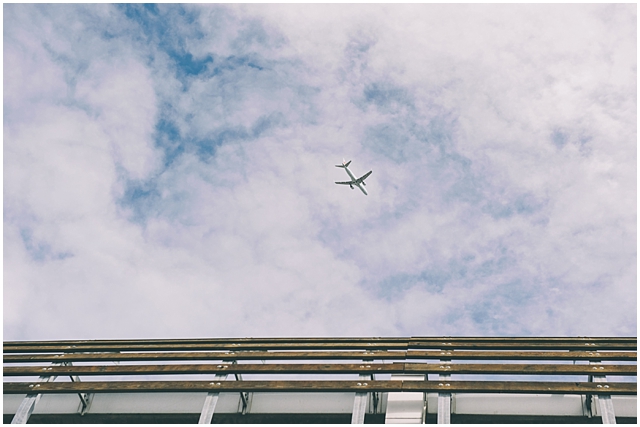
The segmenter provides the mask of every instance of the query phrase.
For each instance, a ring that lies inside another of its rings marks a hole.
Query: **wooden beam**
[[[346,360],[350,359],[397,360],[430,360],[447,358],[453,360],[587,360],[630,361],[635,362],[637,358],[637,352],[577,351],[573,352],[563,351],[457,351],[453,350],[439,351],[383,351],[366,352],[360,351],[295,351],[285,352],[249,351],[227,352],[141,352],[119,353],[75,353],[53,354],[13,354],[3,355],[3,363],[20,363],[70,361],[153,361],[176,360],[208,360],[212,361],[225,360]]]
[[[367,343],[371,342],[392,343],[406,343],[411,339],[407,337],[323,337],[303,337],[301,338],[197,338],[175,339],[144,339],[140,340],[134,339],[112,340],[63,340],[41,341],[5,341],[4,344],[9,346],[20,345],[28,346],[33,345],[79,345],[118,345],[141,344],[169,344],[173,345],[190,344],[206,344],[257,343],[352,343]]]
[[[620,350],[630,351],[637,350],[637,344],[633,342],[598,342],[594,341],[584,342],[523,342],[503,339],[499,341],[415,340],[408,342],[284,342],[261,343],[245,342],[223,343],[153,343],[137,342],[118,344],[105,344],[85,343],[45,345],[12,345],[5,343],[3,347],[3,353],[45,353],[78,352],[149,351],[223,351],[310,350],[392,350],[425,349],[478,350],[592,350],[600,351],[605,350]]]
[[[378,373],[459,374],[498,374],[521,375],[614,375],[637,376],[637,365],[596,365],[544,364],[459,364],[419,363],[376,363],[290,364],[192,364],[168,365],[67,366],[44,367],[36,366],[3,367],[3,376],[37,376],[45,374],[61,376],[114,375],[153,375],[176,374],[217,374],[221,373],[238,374],[307,374],[311,373],[326,374],[330,373],[345,374]]]
[[[79,353],[24,355],[4,355],[2,360],[6,363],[40,362],[66,360],[73,361],[140,361],[147,360],[151,361],[174,360],[324,360],[369,359],[373,358],[379,360],[403,360],[406,355],[406,351],[383,351],[375,352],[353,351],[327,351],[307,352],[303,351],[289,352],[243,351],[237,352],[153,352],[119,353]]]
[[[36,382],[8,382],[3,384],[3,394],[48,393],[105,393],[138,392],[303,392],[370,392],[374,391],[389,392],[405,391],[467,393],[587,394],[632,395],[637,394],[637,383],[609,383],[605,385],[586,382],[530,382],[474,381],[311,381],[219,381],[135,381],[40,383]]]
[[[278,350],[384,350],[390,349],[407,350],[406,342],[288,342],[261,343],[243,342],[221,343],[182,343],[178,344],[168,343],[157,343],[133,342],[135,343],[109,344],[72,343],[64,345],[10,345],[4,344],[3,353],[25,353],[32,352],[36,353],[57,352],[90,352],[113,351],[203,351]]]
[[[223,344],[240,343],[330,343],[359,342],[408,343],[430,341],[481,342],[506,342],[529,343],[583,343],[588,342],[599,343],[637,343],[637,337],[449,337],[426,336],[422,337],[312,337],[290,338],[277,337],[253,338],[195,338],[173,339],[146,339],[142,340],[136,339],[110,340],[62,340],[40,341],[5,341],[3,345],[8,346],[56,345],[60,346],[67,345],[87,345],[172,344],[170,345],[213,343]]]
[[[408,346],[409,349],[444,349],[467,350],[572,350],[611,350],[632,351],[637,350],[637,345],[634,341],[630,343],[624,342],[540,342],[496,341],[492,342],[486,341],[471,342],[463,341],[443,341],[411,341]]]
[[[552,364],[438,364],[406,363],[404,373],[459,374],[482,374],[533,375],[592,375],[596,373],[607,375],[637,376],[637,365],[601,365],[596,368],[586,365]]]
[[[334,373],[350,374],[369,373],[403,373],[405,363],[384,364],[380,363],[361,363],[357,364],[195,364],[173,365],[129,365],[107,366],[66,366],[59,372],[58,368],[44,367],[3,367],[3,376],[37,376],[46,371],[50,374],[63,375],[151,375],[174,374],[216,374],[220,373],[239,374],[302,374],[317,373],[321,374]]]
[[[585,351],[517,351],[513,350],[507,351],[480,351],[476,350],[464,351],[449,350],[433,351],[409,350],[406,356],[407,359],[432,359],[471,360],[596,360],[619,361],[636,361],[637,357],[637,352],[609,351],[599,351],[595,350]]]
[[[609,383],[607,389],[592,382],[534,382],[512,381],[441,381],[409,382],[403,382],[403,391],[423,391],[432,392],[445,390],[456,393],[513,393],[536,394],[627,394],[633,395],[637,393],[637,383]]]

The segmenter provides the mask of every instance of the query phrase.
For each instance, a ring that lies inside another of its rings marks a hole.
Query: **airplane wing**
[[[362,183],[372,172],[371,170],[364,175],[356,180],[356,183]]]
[[[346,182],[335,182],[336,184],[351,185],[355,183],[355,181],[350,181]]]

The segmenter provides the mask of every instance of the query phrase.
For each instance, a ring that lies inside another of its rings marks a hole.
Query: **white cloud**
[[[265,5],[185,6],[186,14],[174,13],[180,6],[10,6],[5,9],[5,335],[8,339],[178,336],[527,334],[630,335],[635,334],[636,233],[635,8],[628,5]],[[372,169],[368,196],[333,184],[347,175],[333,166],[346,156],[353,170],[360,174]]]
[[[152,136],[156,119],[156,99],[148,69],[141,62],[126,58],[116,58],[109,61],[94,61],[78,80],[76,88],[76,98],[78,102],[87,105],[98,126],[107,134],[116,163],[125,169],[134,180],[146,177],[157,167],[158,157],[153,146]]]

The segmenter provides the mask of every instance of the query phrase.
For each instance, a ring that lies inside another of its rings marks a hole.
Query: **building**
[[[4,342],[4,423],[80,423],[386,423],[637,423],[637,338],[533,338],[413,337],[409,338],[271,338]]]

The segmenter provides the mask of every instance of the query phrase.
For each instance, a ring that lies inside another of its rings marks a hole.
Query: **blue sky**
[[[637,30],[635,5],[105,5],[36,5],[4,4],[4,339],[44,339],[221,336],[552,335],[636,335]],[[345,157],[356,175],[374,170],[368,181],[369,196],[332,184],[346,177],[335,165]]]

